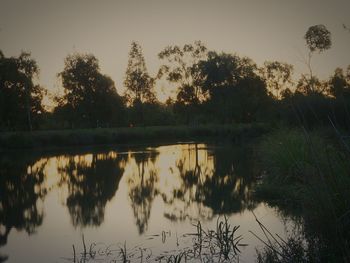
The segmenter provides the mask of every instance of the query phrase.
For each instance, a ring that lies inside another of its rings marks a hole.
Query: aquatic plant
[[[73,247],[73,258],[64,258],[71,262],[77,263],[98,262],[120,262],[124,263],[139,262],[159,262],[170,263],[193,262],[239,262],[240,246],[246,246],[241,243],[242,236],[237,234],[239,226],[231,226],[228,221],[228,217],[224,216],[217,219],[216,229],[208,230],[203,229],[200,220],[194,226],[197,232],[191,233],[185,233],[180,241],[176,236],[176,241],[185,244],[190,237],[190,245],[181,247],[176,250],[170,251],[164,251],[157,255],[153,254],[151,249],[140,246],[136,246],[132,248],[127,248],[126,242],[117,246],[113,245],[106,245],[102,243],[92,243],[88,249],[85,241],[84,234],[82,237],[83,251],[77,255],[74,244]],[[166,242],[168,236],[170,236],[170,232],[162,231],[161,234],[154,235],[150,238],[161,238],[162,242]]]

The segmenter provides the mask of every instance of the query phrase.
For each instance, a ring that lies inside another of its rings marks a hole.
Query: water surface
[[[204,229],[215,228],[218,217],[226,215],[232,225],[240,225],[239,232],[248,246],[241,248],[240,262],[253,262],[255,257],[255,248],[262,245],[248,230],[261,234],[251,211],[273,232],[285,236],[285,220],[280,217],[276,211],[265,204],[253,200],[252,192],[260,172],[254,161],[254,153],[251,146],[242,145],[238,146],[214,144],[183,143],[174,145],[126,146],[102,149],[90,149],[51,153],[14,153],[3,155],[0,159],[0,254],[5,262],[67,262],[68,258],[72,258],[72,247],[74,243],[77,253],[82,250],[82,233],[88,245],[93,242],[101,242],[100,247],[107,246],[116,247],[125,245],[131,249],[135,247],[147,247],[155,255],[181,248],[188,245],[184,234],[194,232],[194,224],[200,221]]]

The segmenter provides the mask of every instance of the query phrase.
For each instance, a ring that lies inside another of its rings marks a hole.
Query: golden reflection
[[[6,244],[8,236],[12,228],[19,230],[23,230],[30,234],[34,233],[37,226],[41,225],[43,220],[44,214],[41,204],[47,193],[47,190],[43,184],[44,176],[43,169],[48,161],[45,158],[38,161],[35,157],[24,155],[16,155],[12,156],[10,155],[0,158],[0,229],[0,246]]]
[[[159,180],[158,173],[154,162],[155,160],[152,156],[144,153],[136,153],[132,154],[129,154],[129,158],[127,162],[125,168],[125,173],[129,191],[129,196],[136,220],[137,226],[141,235],[147,228],[148,222],[153,201],[158,192],[157,188],[157,184]]]
[[[96,152],[84,154],[70,154],[40,158],[25,167],[25,177],[37,178],[32,187],[33,195],[43,198],[49,192],[55,189],[58,194],[62,204],[67,207],[72,223],[75,227],[80,226],[99,225],[103,222],[106,204],[112,200],[120,187],[126,190],[120,192],[125,193],[124,200],[130,204],[134,219],[140,234],[144,233],[148,227],[154,200],[158,196],[164,205],[155,207],[156,217],[163,216],[173,221],[189,219],[211,219],[217,214],[238,212],[245,208],[255,206],[250,197],[250,192],[252,181],[252,167],[240,159],[249,160],[246,155],[250,152],[240,151],[234,151],[227,147],[209,147],[205,144],[193,144],[180,144],[146,148],[136,147],[132,150],[120,152],[116,151]],[[12,192],[17,186],[15,181],[9,180],[5,182],[5,188]]]
[[[124,174],[127,178],[129,194],[140,234],[147,229],[147,225],[153,201],[156,195],[160,195],[165,203],[165,210],[163,214],[170,219],[182,220],[186,218],[210,218],[212,215],[210,208],[206,207],[200,202],[196,202],[197,184],[206,181],[212,177],[214,173],[214,158],[208,154],[207,146],[204,144],[177,144],[179,145],[161,146],[154,149],[148,148],[148,153],[129,153],[125,168]]]

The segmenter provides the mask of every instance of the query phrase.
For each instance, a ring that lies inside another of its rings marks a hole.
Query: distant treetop
[[[331,35],[330,31],[323,25],[321,24],[319,25],[311,26],[307,31],[304,37],[306,41],[307,45],[311,52],[312,52],[316,51],[321,52],[330,48],[332,44],[331,39]]]

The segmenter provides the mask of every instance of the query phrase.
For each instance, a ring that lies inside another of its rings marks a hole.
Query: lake
[[[145,145],[100,147],[51,152],[16,152],[4,154],[0,157],[0,246],[1,262],[73,262],[73,244],[77,259],[83,250],[83,236],[88,250],[94,242],[95,259],[89,258],[85,262],[120,262],[120,249],[125,247],[130,255],[131,262],[140,262],[140,255],[151,262],[163,255],[175,254],[191,246],[194,237],[188,234],[194,233],[199,222],[204,230],[216,228],[218,220],[222,220],[225,214],[231,226],[238,226],[237,235],[242,235],[239,257],[239,262],[253,262],[255,258],[255,248],[264,245],[250,231],[256,233],[259,237],[263,235],[254,217],[253,212],[270,231],[284,237],[294,224],[291,220],[282,216],[274,209],[262,202],[255,201],[251,195],[261,173],[255,158],[254,145],[229,145],[214,143],[179,143],[170,145]]]

